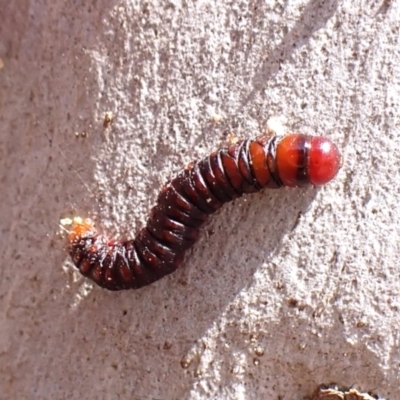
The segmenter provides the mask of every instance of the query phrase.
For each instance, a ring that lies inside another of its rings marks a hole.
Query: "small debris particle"
[[[265,351],[264,348],[260,347],[256,347],[254,350],[255,355],[259,357],[263,356]]]
[[[257,358],[255,358],[253,359],[253,363],[255,366],[259,366],[260,364],[260,360]]]
[[[191,363],[191,361],[186,358],[183,358],[180,362],[181,367],[184,369],[190,368],[189,367]]]
[[[113,113],[111,111],[107,111],[105,114],[104,118],[103,125],[104,128],[108,128],[111,124],[113,121],[113,117],[114,119]]]

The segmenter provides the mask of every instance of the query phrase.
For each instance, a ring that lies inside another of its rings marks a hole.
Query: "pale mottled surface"
[[[315,0],[273,1],[86,1],[0,1],[0,126],[0,246],[3,256],[0,286],[0,375],[2,399],[96,399],[269,399],[300,400],[312,393],[318,384],[334,382],[399,400],[400,328],[400,205],[399,155],[400,151],[400,2]],[[322,189],[270,191],[247,197],[227,206],[211,221],[182,270],[143,290],[114,293],[86,286],[87,281],[74,273],[57,232],[60,218],[91,215],[111,234],[131,235],[142,225],[162,183],[192,159],[204,155],[225,142],[230,132],[239,137],[254,136],[265,128],[269,117],[284,116],[289,130],[324,134],[339,144],[346,161],[336,180]],[[103,129],[103,117],[108,110],[115,114],[112,126]]]

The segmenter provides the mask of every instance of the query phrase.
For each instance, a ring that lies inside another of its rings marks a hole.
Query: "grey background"
[[[0,287],[0,378],[2,399],[126,399],[304,399],[322,382],[355,387],[399,400],[400,214],[399,152],[400,148],[400,98],[399,1],[337,1],[331,0],[255,1],[57,1],[0,0],[0,248],[2,256]],[[131,237],[142,224],[163,183],[191,161],[228,142],[230,136],[253,137],[265,130],[271,117],[280,120],[287,130],[326,135],[338,144],[346,161],[336,180],[321,189],[284,189],[247,196],[228,205],[211,220],[181,270],[143,290],[113,293],[94,287],[74,271],[65,251],[65,235],[59,227],[59,219],[91,216],[109,236]],[[104,114],[112,110],[115,119],[110,127],[103,128]]]

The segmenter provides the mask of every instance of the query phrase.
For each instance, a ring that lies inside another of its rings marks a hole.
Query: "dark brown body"
[[[191,164],[163,187],[151,212],[146,227],[139,232],[135,239],[122,242],[110,242],[103,236],[98,234],[90,220],[75,222],[69,237],[69,248],[72,259],[83,275],[87,276],[101,286],[110,290],[133,289],[147,285],[176,270],[182,263],[186,251],[196,242],[201,227],[210,215],[229,202],[247,193],[257,192],[266,187],[277,188],[284,185],[301,186],[311,183],[309,177],[309,153],[311,146],[311,137],[303,135],[289,135],[284,138],[290,138],[287,167],[283,161],[281,168],[276,156],[277,152],[288,151],[277,147],[286,140],[277,142],[275,138],[261,137],[255,140],[245,140],[219,150],[199,161]]]

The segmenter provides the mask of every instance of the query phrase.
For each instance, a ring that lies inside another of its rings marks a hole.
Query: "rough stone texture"
[[[377,393],[384,398],[399,399],[400,219],[400,49],[400,1],[351,1],[321,0],[142,1],[0,0],[0,194],[0,248],[3,255],[0,286],[0,375],[2,399],[304,399],[321,383],[335,383]],[[64,249],[65,242],[58,226],[60,218],[91,215],[108,234],[130,236],[142,225],[162,183],[190,161],[225,143],[230,133],[238,137],[254,136],[266,128],[269,118],[282,117],[288,130],[328,136],[339,144],[346,163],[335,181],[322,189],[267,191],[235,201],[213,218],[182,269],[143,290],[114,293],[94,288],[74,271]],[[107,110],[115,116],[110,128],[102,127]]]

